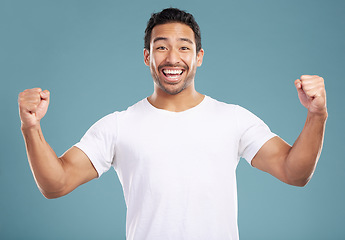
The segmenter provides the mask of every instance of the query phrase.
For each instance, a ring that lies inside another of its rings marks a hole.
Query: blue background
[[[317,74],[325,78],[329,113],[323,152],[313,178],[305,188],[293,187],[282,183],[266,173],[256,170],[242,160],[237,168],[239,203],[239,227],[241,239],[345,239],[345,183],[344,98],[345,78],[345,1],[229,1],[224,0],[198,1],[177,0],[117,1],[40,1],[0,0],[0,75],[1,83],[0,106],[1,113],[0,174],[0,239],[125,239],[125,217],[126,209],[120,184],[114,170],[109,171],[100,178],[80,187],[71,194],[56,200],[47,200],[40,193],[36,186],[30,170],[20,129],[17,102],[18,93],[27,88],[38,87],[51,90],[51,103],[47,114],[41,123],[46,139],[59,155],[76,143],[93,123],[103,116],[116,110],[123,110],[153,92],[152,81],[148,67],[143,64],[143,40],[146,23],[151,13],[172,5],[193,13],[201,28],[203,46],[205,53],[203,66],[197,70],[196,83],[197,90],[219,100],[240,105],[252,111],[266,122],[272,130],[292,145],[304,125],[306,110],[300,105],[293,82],[302,74]]]

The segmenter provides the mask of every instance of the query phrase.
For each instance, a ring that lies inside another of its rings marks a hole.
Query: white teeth
[[[162,71],[166,74],[181,74],[182,72],[182,70],[170,70],[166,69]]]
[[[177,79],[180,77],[177,75],[170,75],[168,76],[167,77],[167,78],[172,79]]]

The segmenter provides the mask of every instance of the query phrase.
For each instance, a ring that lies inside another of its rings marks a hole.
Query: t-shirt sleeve
[[[238,120],[238,124],[240,131],[239,152],[239,156],[244,158],[250,164],[255,155],[266,142],[277,135],[271,132],[268,126],[259,118],[249,111],[243,108],[238,106],[237,111]]]
[[[117,127],[116,113],[112,113],[104,117],[91,126],[85,134],[78,143],[74,145],[76,147],[82,150],[88,157],[97,171],[99,177],[105,172],[109,170],[113,162],[115,155],[115,151]]]

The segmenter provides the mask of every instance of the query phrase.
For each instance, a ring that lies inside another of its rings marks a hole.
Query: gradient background
[[[302,74],[317,74],[324,77],[326,84],[329,114],[323,152],[313,179],[304,189],[284,184],[267,174],[250,167],[243,159],[238,166],[239,221],[240,239],[247,239],[345,239],[345,181],[345,140],[344,74],[345,64],[345,1],[237,1],[215,0],[210,1],[164,0],[130,1],[40,1],[0,0],[0,76],[1,82],[0,194],[0,239],[125,239],[125,216],[126,210],[121,186],[113,169],[99,179],[82,186],[67,196],[54,200],[47,200],[40,193],[36,186],[30,170],[20,130],[17,102],[18,93],[27,88],[38,87],[51,90],[51,103],[47,114],[41,123],[46,139],[59,156],[79,140],[90,126],[101,117],[116,110],[122,110],[153,93],[152,80],[148,69],[143,62],[143,44],[144,30],[151,13],[173,6],[193,13],[201,28],[203,46],[205,53],[203,66],[197,70],[196,83],[197,90],[219,100],[240,105],[252,111],[266,122],[274,132],[292,145],[304,125],[306,110],[300,105],[293,82]]]

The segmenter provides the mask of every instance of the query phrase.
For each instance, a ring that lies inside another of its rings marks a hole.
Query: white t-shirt
[[[182,112],[172,112],[155,108],[145,99],[121,112],[115,112],[104,117],[93,125],[75,146],[81,149],[89,158],[100,176],[112,166],[116,171],[122,185],[127,208],[126,231],[127,239],[172,240],[234,240],[238,239],[237,214],[237,205],[236,168],[241,156],[250,162],[262,145],[276,135],[272,133],[264,122],[248,111],[239,106],[220,102],[205,95],[204,100],[197,106]]]

